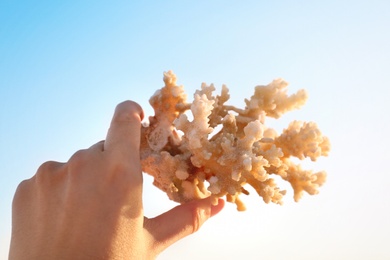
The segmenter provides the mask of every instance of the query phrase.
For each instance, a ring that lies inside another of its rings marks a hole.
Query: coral
[[[141,137],[141,154],[142,170],[154,177],[154,185],[166,192],[170,199],[181,203],[210,196],[216,204],[218,197],[226,197],[227,201],[235,203],[238,210],[245,210],[245,206],[239,198],[241,194],[250,194],[243,186],[250,185],[266,203],[271,202],[281,204],[286,191],[279,189],[272,175],[276,175],[289,182],[294,190],[294,199],[298,202],[304,191],[312,195],[318,193],[318,187],[325,183],[326,172],[313,173],[292,162],[291,157],[301,159],[309,158],[314,162],[319,156],[327,156],[330,148],[329,139],[323,136],[315,123],[294,121],[278,136],[275,130],[264,125],[266,117],[278,118],[290,110],[299,108],[306,102],[307,94],[305,90],[300,90],[294,95],[287,95],[287,83],[280,78],[265,86],[256,86],[254,94],[249,100],[245,100],[246,106],[242,109],[225,104],[230,98],[227,86],[223,86],[220,95],[214,95],[215,87],[211,85],[202,84],[201,89],[196,91],[192,103],[187,103],[184,88],[176,85],[176,76],[172,71],[164,73],[165,86],[150,97],[150,103],[156,114],[149,118],[149,125],[143,127]],[[192,113],[191,120],[186,114]]]

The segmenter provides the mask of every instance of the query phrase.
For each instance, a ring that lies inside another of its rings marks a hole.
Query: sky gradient
[[[291,189],[287,193],[284,206],[266,204],[255,194],[242,198],[248,209],[244,212],[237,212],[234,204],[227,204],[223,212],[206,223],[198,233],[179,242],[163,253],[159,259],[240,259],[389,259],[390,223],[390,177],[388,168],[390,139],[389,135],[390,87],[388,81],[390,66],[390,2],[386,0],[357,1],[172,1],[68,1],[61,3],[54,1],[0,1],[0,145],[0,259],[7,259],[11,227],[11,202],[17,184],[34,174],[39,165],[48,160],[65,161],[75,152],[104,139],[115,105],[128,98],[139,103],[147,116],[154,115],[147,100],[163,85],[163,71],[173,70],[186,91],[189,99],[202,82],[214,83],[219,92],[223,83],[230,87],[231,105],[244,106],[243,99],[252,96],[254,86],[268,83],[280,76],[290,83],[289,94],[303,88],[309,92],[309,100],[302,109],[288,113],[280,119],[265,121],[280,132],[291,120],[315,121],[332,143],[331,155],[313,164],[308,163],[308,168],[328,171],[328,180],[316,196],[304,195],[299,203],[293,202]],[[155,216],[175,206],[163,193],[151,185],[152,179],[145,174],[144,204],[147,217]]]

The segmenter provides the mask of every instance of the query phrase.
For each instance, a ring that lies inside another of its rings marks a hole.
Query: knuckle
[[[32,177],[32,178],[21,181],[18,185],[15,192],[12,202],[12,206],[13,210],[20,209],[20,207],[24,207],[27,204],[29,204],[36,194],[35,195],[36,187],[35,176]]]
[[[16,197],[18,197],[25,194],[27,192],[29,185],[30,187],[31,179],[27,180],[24,180],[20,183],[19,184],[16,189],[15,196]]]
[[[118,177],[123,178],[129,176],[129,172],[133,170],[131,169],[133,168],[129,167],[128,163],[126,163],[119,161],[115,162],[111,162],[110,169],[111,174],[115,177],[118,178]]]
[[[80,150],[76,152],[75,152],[68,161],[67,163],[68,167],[72,169],[82,167],[89,159],[87,158],[89,158],[87,150]]]
[[[49,172],[53,170],[55,168],[56,168],[59,163],[54,161],[47,161],[43,163],[39,166],[39,167],[37,171],[38,172]]]
[[[191,233],[194,233],[198,231],[202,225],[204,221],[204,211],[201,209],[197,207],[193,207],[191,212],[192,214],[192,228]]]
[[[112,173],[115,175],[122,175],[126,176],[130,168],[127,163],[125,163],[120,161],[112,164]]]
[[[34,177],[36,182],[39,183],[46,183],[50,177],[58,168],[61,164],[57,162],[53,161],[48,161],[42,164],[41,164],[36,173]]]
[[[25,205],[29,203],[34,200],[38,194],[45,193],[53,187],[54,187],[59,175],[57,174],[59,170],[63,164],[58,162],[52,161],[48,161],[41,164],[38,168],[34,176],[29,179],[24,180],[20,182],[16,189],[13,200],[12,206],[15,210],[21,207],[21,205]]]
[[[107,180],[114,183],[119,187],[123,187],[120,189],[131,191],[135,187],[142,186],[143,182],[143,178],[142,173],[141,166],[134,165],[130,163],[125,161],[112,160],[108,162],[109,164],[106,172]]]
[[[12,208],[15,209],[19,207],[24,201],[25,203],[25,198],[31,197],[28,194],[28,188],[30,184],[31,181],[29,180],[24,180],[17,186],[13,199],[12,204]]]

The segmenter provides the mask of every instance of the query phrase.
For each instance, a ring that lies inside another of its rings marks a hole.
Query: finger
[[[104,145],[105,141],[103,140],[101,141],[100,141],[94,144],[88,148],[89,150],[100,151],[98,152],[104,151]]]
[[[209,197],[205,199],[199,200],[180,205],[161,215],[155,218],[145,220],[145,227],[155,239],[155,247],[158,248],[160,252],[177,241],[199,230],[199,229],[208,219],[221,211],[224,206],[224,200],[219,199],[217,205],[212,205]]]
[[[141,107],[136,103],[132,101],[126,101],[121,103],[117,106],[113,117],[111,123],[104,145],[104,150],[114,152],[116,155],[122,157],[118,159],[130,158],[135,153],[139,151],[140,139],[141,122],[143,117],[143,112]],[[139,158],[138,153],[137,156]]]

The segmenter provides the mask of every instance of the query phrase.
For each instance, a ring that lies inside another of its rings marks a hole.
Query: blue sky
[[[232,105],[244,106],[243,99],[251,96],[255,85],[266,84],[280,76],[290,83],[290,94],[303,87],[309,92],[309,100],[302,110],[291,112],[280,119],[267,121],[279,131],[294,119],[315,121],[332,142],[330,156],[309,167],[328,171],[328,181],[317,196],[306,196],[297,204],[293,202],[291,191],[287,194],[284,206],[266,205],[255,194],[244,198],[248,211],[238,213],[230,203],[223,212],[205,224],[199,233],[180,242],[162,254],[159,259],[205,258],[230,259],[240,256],[247,259],[389,259],[390,255],[387,243],[390,239],[390,178],[388,168],[390,139],[389,134],[390,88],[388,78],[390,67],[390,2],[385,0],[361,1],[165,1],[29,1],[15,1],[1,0],[0,5],[0,143],[2,147],[0,154],[0,258],[6,260],[10,234],[12,197],[18,182],[32,176],[39,165],[48,160],[65,161],[76,151],[104,139],[115,105],[123,100],[132,99],[142,105],[146,115],[154,115],[147,100],[162,84],[163,72],[172,69],[178,75],[178,83],[184,85],[189,98],[202,82],[214,83],[218,90],[225,83],[230,89]],[[150,184],[151,179],[145,176],[145,205],[148,216],[159,214],[175,205],[161,192]]]

